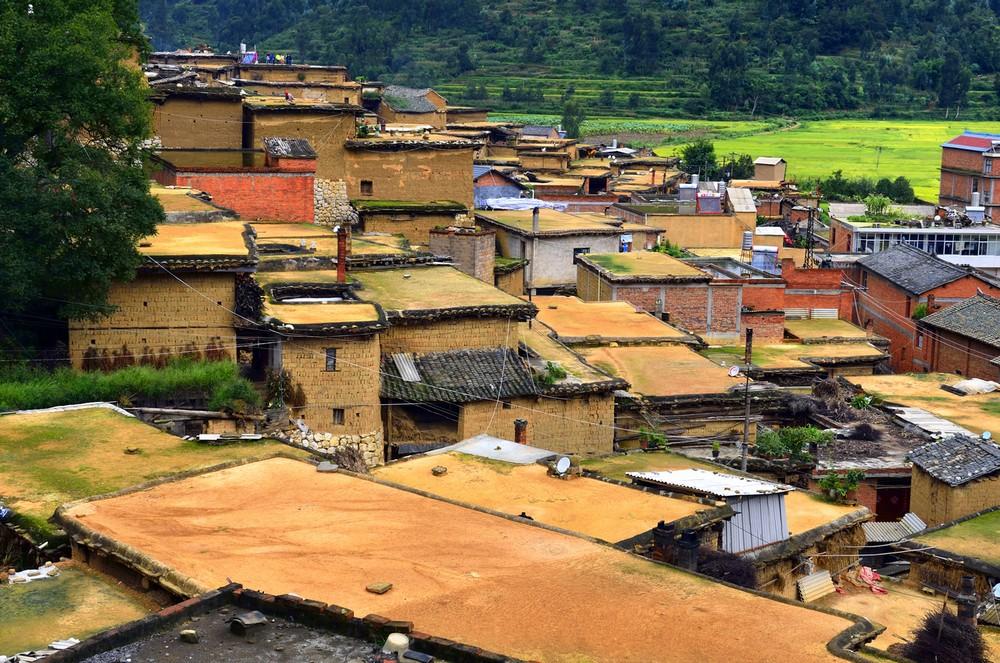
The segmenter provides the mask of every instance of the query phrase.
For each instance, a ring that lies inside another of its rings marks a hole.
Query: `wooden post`
[[[743,441],[741,453],[741,471],[747,472],[749,433],[750,427],[750,396],[749,387],[750,381],[749,370],[752,358],[753,328],[747,328],[746,333],[745,354],[744,358],[745,362],[745,391],[744,389],[745,405],[743,435]]]

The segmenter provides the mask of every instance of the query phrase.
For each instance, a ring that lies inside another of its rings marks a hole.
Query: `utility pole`
[[[750,394],[749,390],[750,382],[749,370],[752,356],[753,332],[753,328],[746,328],[746,334],[745,353],[744,360],[745,366],[744,370],[745,382],[744,398],[745,402],[743,437],[741,453],[741,471],[747,472],[748,450],[750,423]]]
[[[815,216],[818,209],[810,206],[808,210],[807,231],[807,242],[806,253],[804,263],[804,268],[809,269],[815,267],[814,247],[814,238]]]

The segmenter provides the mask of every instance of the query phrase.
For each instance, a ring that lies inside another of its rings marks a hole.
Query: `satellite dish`
[[[982,434],[982,439],[985,440],[990,440],[992,439],[992,435],[990,431],[984,431]]]
[[[734,365],[729,368],[728,373],[729,376],[734,378],[738,376],[740,372],[740,370],[739,366],[735,365]]]
[[[561,474],[565,474],[569,469],[571,465],[571,459],[565,456],[562,456],[557,460],[556,465],[556,469],[557,473]]]

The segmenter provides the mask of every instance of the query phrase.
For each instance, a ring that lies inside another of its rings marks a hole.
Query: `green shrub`
[[[811,460],[808,450],[810,443],[827,444],[832,440],[832,433],[810,426],[791,426],[775,431],[770,430],[758,435],[755,450],[756,455],[771,458],[790,458],[796,460]]]
[[[850,470],[846,474],[842,475],[835,472],[830,472],[819,481],[820,487],[825,491],[833,494],[834,498],[839,501],[843,501],[849,493],[857,488],[864,476],[864,472],[857,470]]]
[[[929,314],[928,305],[925,303],[919,303],[914,309],[911,317],[915,320],[919,320],[925,317]]]
[[[661,448],[666,446],[666,437],[664,433],[647,428],[643,428],[640,432],[640,441],[645,444],[645,448]]]
[[[7,369],[0,373],[0,410],[35,409],[92,401],[116,401],[128,404],[143,400],[153,400],[179,396],[199,395],[207,400],[210,408],[248,411],[260,406],[261,400],[251,383],[239,376],[237,364],[230,362],[177,359],[160,368],[149,366],[133,366],[110,372],[82,372],[64,368],[49,372],[24,366]]]
[[[882,397],[876,394],[859,394],[851,398],[850,404],[853,408],[861,410],[866,410],[874,407],[878,407],[882,405],[883,401]]]

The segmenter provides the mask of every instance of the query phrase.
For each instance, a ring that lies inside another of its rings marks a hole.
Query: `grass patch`
[[[981,559],[993,564],[1000,564],[1000,546],[996,546],[1000,538],[1000,509],[917,538],[917,541],[948,551]]]
[[[16,410],[39,409],[82,402],[107,401],[126,403],[147,399],[154,400],[179,395],[199,394],[206,399],[208,408],[216,410],[247,411],[260,407],[261,399],[250,382],[240,377],[236,363],[175,360],[163,368],[136,366],[110,372],[83,372],[65,368],[50,372],[26,367],[11,368],[0,374],[0,410]]]
[[[635,271],[632,264],[620,259],[616,255],[606,254],[588,254],[588,259],[600,266],[614,273],[623,274],[633,273]]]

